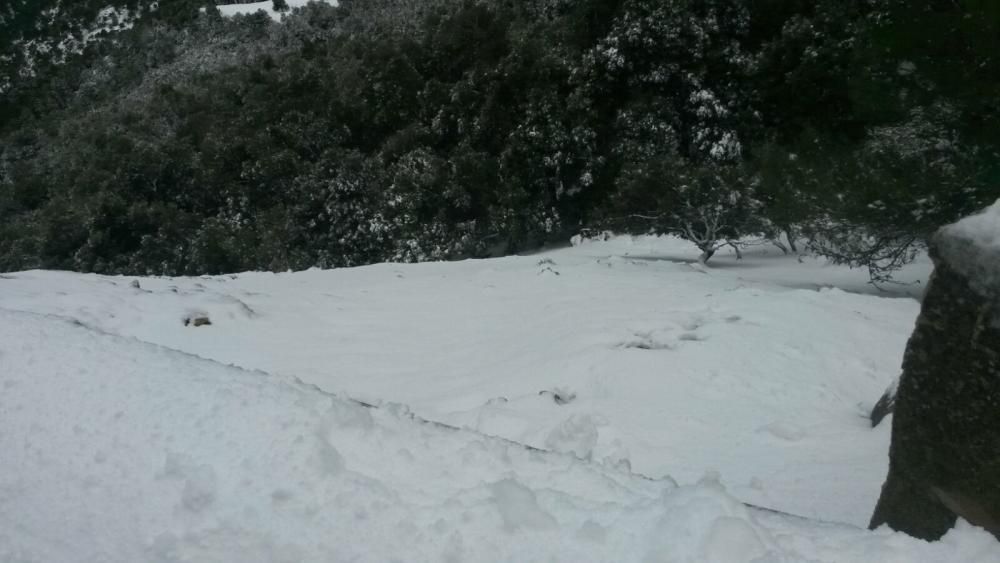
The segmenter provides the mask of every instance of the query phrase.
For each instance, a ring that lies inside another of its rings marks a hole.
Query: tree
[[[873,282],[890,281],[893,272],[912,260],[935,230],[991,203],[1000,196],[1000,110],[990,101],[1000,94],[1000,5],[974,0],[920,3],[882,0],[856,40],[851,93],[855,116],[866,124],[864,138],[827,166],[823,203],[826,211],[813,220],[813,248],[838,262],[869,268]]]
[[[709,164],[697,165],[677,157],[661,156],[648,160],[640,166],[630,166],[623,171],[620,181],[622,186],[617,195],[617,208],[623,213],[610,221],[609,226],[633,232],[649,232],[659,234],[672,234],[691,242],[702,252],[698,260],[705,264],[721,247],[730,246],[736,250],[738,259],[742,257],[740,252],[741,238],[758,234],[764,229],[759,216],[761,204],[756,198],[755,190],[756,182],[741,165]]]
[[[200,0],[175,0],[149,12],[147,0],[14,1],[16,10],[0,9],[0,234],[0,263],[6,268],[46,265],[113,272],[168,273],[359,264],[393,259],[422,260],[514,252],[565,238],[588,226],[679,234],[700,247],[703,260],[748,236],[808,238],[813,248],[838,261],[870,267],[874,277],[889,275],[939,225],[1000,196],[1000,83],[999,8],[981,0],[910,2],[903,0],[534,0],[519,3],[470,0],[342,0],[337,7],[313,2],[274,23],[265,11],[237,18],[198,17]],[[44,39],[78,31],[108,3],[142,13],[133,28],[63,61]]]

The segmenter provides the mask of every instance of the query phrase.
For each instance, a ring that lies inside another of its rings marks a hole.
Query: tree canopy
[[[885,280],[940,226],[1000,198],[1000,7],[987,0],[912,2],[905,0],[531,0],[342,0],[337,7],[317,2],[288,12],[279,24],[263,13],[227,18],[196,1],[148,3],[137,0],[62,2],[17,0],[0,10],[0,271],[41,267],[112,273],[177,274],[355,265],[387,260],[445,259],[517,252],[589,229],[673,233],[697,243],[706,261],[718,247],[752,236],[804,241],[833,259],[869,268],[875,280]],[[68,35],[79,38],[72,50],[51,49]]]

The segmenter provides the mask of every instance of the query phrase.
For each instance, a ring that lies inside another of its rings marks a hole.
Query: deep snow
[[[414,265],[386,264],[345,270],[184,278],[127,278],[26,271],[0,278],[0,452],[0,554],[0,561],[123,561],[472,560],[843,561],[1000,561],[994,538],[966,524],[932,545],[897,534],[863,531],[887,466],[888,424],[872,431],[864,415],[895,375],[919,305],[911,298],[867,295],[822,286],[864,290],[863,275],[807,258],[800,262],[761,247],[740,264],[723,255],[708,269],[675,260],[696,258],[696,252],[672,239],[622,238],[523,257]],[[740,501],[845,525],[828,524],[746,508]],[[197,327],[183,320],[207,316],[213,324]],[[906,274],[921,279],[928,271],[924,262]],[[554,452],[534,451],[492,435]],[[381,408],[363,408],[348,396]]]

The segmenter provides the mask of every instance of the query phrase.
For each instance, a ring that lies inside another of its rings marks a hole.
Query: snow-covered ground
[[[264,0],[266,1],[238,4],[229,4],[217,6],[221,14],[226,17],[231,17],[237,15],[253,14],[259,11],[263,11],[267,13],[275,20],[280,20],[283,14],[273,9],[273,0]],[[337,5],[337,0],[286,0],[290,10],[304,6],[310,2],[321,2],[333,5]]]
[[[0,561],[929,561],[1000,561],[1000,547],[990,535],[965,524],[934,545],[888,531],[863,531],[887,469],[888,423],[872,431],[865,415],[896,373],[918,306],[911,285],[883,295],[865,285],[865,274],[759,247],[740,263],[723,254],[709,269],[689,264],[698,252],[673,239],[620,238],[520,258],[411,265],[385,264],[355,269],[182,278],[129,278],[34,271],[0,276]],[[922,262],[904,274],[922,280],[930,267]],[[746,507],[743,502],[797,515],[801,518]]]

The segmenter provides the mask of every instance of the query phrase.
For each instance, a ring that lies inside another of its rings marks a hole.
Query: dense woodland
[[[775,240],[795,252],[797,243],[836,260],[870,268],[874,280],[883,280],[922,247],[934,229],[1000,198],[1000,3],[988,0],[341,0],[339,7],[315,3],[289,13],[280,24],[263,13],[226,19],[202,0],[10,0],[0,11],[0,270],[43,268],[130,274],[202,274],[257,269],[278,270],[500,255],[601,231],[674,233],[699,245],[706,260],[721,246],[748,239]],[[112,30],[92,33],[98,22]]]

